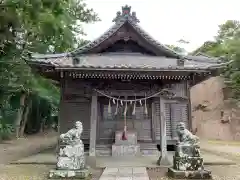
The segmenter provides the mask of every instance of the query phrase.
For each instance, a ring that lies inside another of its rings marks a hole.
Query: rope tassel
[[[124,115],[126,118],[127,110],[127,102],[125,104]]]
[[[119,106],[118,101],[117,99],[116,106],[115,115],[119,114],[118,113],[118,104]]]
[[[148,113],[147,104],[146,99],[145,97],[145,115],[149,114]],[[146,97],[146,93],[145,96]]]
[[[126,134],[127,128],[126,120],[127,110],[127,101],[125,105],[124,116],[124,130],[122,136],[122,140],[127,140]]]
[[[135,115],[136,113],[136,103],[135,101],[132,113],[132,115]]]
[[[136,113],[136,96],[135,94],[135,99],[133,108],[132,115],[135,115]]]
[[[111,100],[109,99],[108,112],[108,114],[111,114]]]

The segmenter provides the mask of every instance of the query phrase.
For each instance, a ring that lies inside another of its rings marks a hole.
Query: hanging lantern
[[[139,102],[142,107],[142,103],[140,99]]]

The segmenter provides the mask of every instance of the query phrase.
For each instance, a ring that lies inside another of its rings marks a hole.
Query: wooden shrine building
[[[60,110],[59,115],[60,133],[64,133],[70,128],[72,128],[74,122],[78,120],[82,121],[84,129],[82,137],[85,144],[89,146],[90,156],[101,155],[101,153],[110,151],[111,145],[114,143],[116,131],[123,131],[125,122],[128,130],[133,130],[137,132],[137,140],[140,144],[141,152],[151,151],[156,149],[156,143],[166,147],[166,144],[174,144],[176,140],[176,124],[180,121],[184,122],[190,131],[192,126],[190,96],[190,87],[218,73],[218,69],[226,65],[218,59],[201,56],[185,56],[174,51],[165,46],[154,39],[139,26],[139,21],[136,16],[136,12],[131,12],[131,7],[125,5],[114,19],[113,26],[98,38],[86,45],[77,49],[70,53],[56,54],[31,54],[31,58],[28,62],[31,67],[46,77],[60,82],[61,91]]]

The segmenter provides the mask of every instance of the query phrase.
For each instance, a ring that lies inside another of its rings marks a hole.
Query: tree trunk
[[[44,132],[45,128],[45,126],[46,118],[44,117],[41,121],[41,125],[40,132]]]
[[[26,104],[24,113],[23,118],[19,131],[19,137],[23,137],[24,135],[25,127],[27,123],[28,119],[29,111],[32,105],[32,100],[30,99],[27,104]]]
[[[19,138],[19,132],[22,119],[23,115],[24,108],[26,97],[27,97],[25,93],[21,95],[20,100],[20,104],[19,108],[17,112],[17,116],[16,117],[14,125],[15,123],[15,134],[16,138]]]

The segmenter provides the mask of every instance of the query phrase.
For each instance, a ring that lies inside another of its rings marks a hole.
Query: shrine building
[[[176,143],[176,124],[182,121],[191,132],[192,126],[190,88],[212,76],[218,75],[218,70],[226,65],[220,59],[199,55],[193,56],[180,54],[155,40],[139,26],[139,21],[135,12],[131,12],[131,6],[124,6],[114,19],[113,24],[107,31],[98,38],[91,42],[69,53],[55,54],[31,54],[31,58],[27,61],[30,67],[45,77],[59,82],[61,93],[61,98],[59,107],[59,132],[64,133],[72,127],[75,121],[80,120],[83,124],[83,129],[82,139],[86,147],[89,147],[89,156],[111,155],[112,151],[112,146],[115,142],[115,135],[117,131],[136,132],[136,140],[140,147],[141,156],[147,153],[155,153],[156,149],[156,144],[160,144],[165,147]]]

